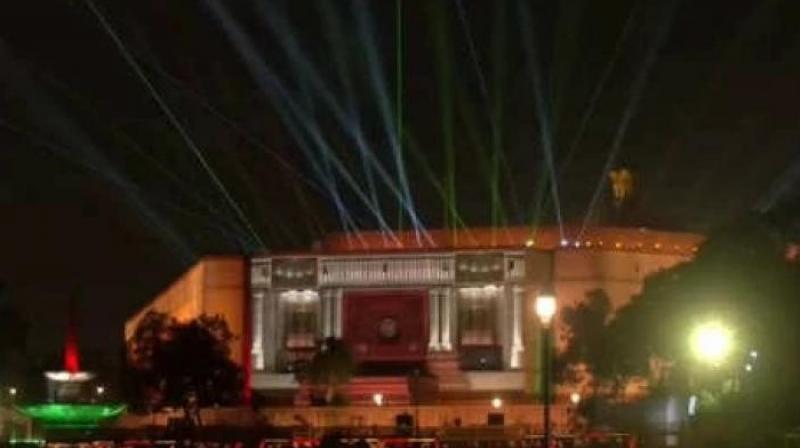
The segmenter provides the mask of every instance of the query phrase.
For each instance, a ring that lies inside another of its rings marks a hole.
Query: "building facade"
[[[690,259],[701,240],[699,235],[661,232],[644,229],[597,228],[581,232],[569,229],[494,228],[459,231],[434,231],[423,235],[411,232],[391,236],[379,233],[333,234],[320,243],[315,251],[295,254],[255,256],[250,259],[251,359],[253,389],[282,403],[307,404],[311,399],[295,378],[295,372],[308,361],[326,337],[340,338],[350,346],[361,372],[349,385],[347,394],[351,403],[366,404],[376,392],[401,405],[412,399],[408,377],[422,373],[434,383],[425,401],[457,400],[464,403],[498,395],[522,401],[536,391],[540,332],[532,306],[538,291],[554,290],[562,307],[577,304],[592,290],[603,289],[617,308],[639,292],[647,275]]]
[[[344,390],[352,405],[371,405],[375,394],[381,394],[385,404],[485,403],[489,397],[502,397],[509,403],[530,403],[537,390],[541,332],[532,308],[536,295],[544,289],[555,293],[561,308],[579,303],[593,290],[603,289],[616,309],[641,291],[646,276],[691,259],[702,239],[699,235],[637,228],[535,229],[526,227],[431,231],[427,232],[332,234],[305,253],[255,255],[250,257],[208,257],[201,260],[126,323],[126,336],[129,340],[140,319],[150,310],[168,313],[183,321],[204,314],[222,314],[237,338],[231,354],[246,369],[248,390],[257,392],[271,405],[304,405],[313,403],[313,391],[298,382],[296,374],[327,338],[339,338],[348,344],[358,365],[358,374]],[[556,315],[556,345],[565,343]]]

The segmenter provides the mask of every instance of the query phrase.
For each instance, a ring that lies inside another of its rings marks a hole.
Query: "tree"
[[[800,326],[796,323],[800,312],[800,266],[786,260],[786,242],[779,232],[759,217],[749,217],[711,233],[692,261],[655,274],[646,279],[642,292],[617,311],[611,319],[602,324],[604,311],[603,299],[595,298],[572,310],[565,310],[565,320],[573,333],[566,355],[571,362],[584,361],[599,378],[642,375],[648,373],[654,360],[662,361],[658,379],[651,376],[651,387],[671,394],[713,396],[718,410],[729,418],[749,425],[737,424],[730,420],[723,428],[752,428],[754,424],[761,430],[786,428],[800,423],[795,411],[800,404],[800,353],[796,349],[800,341]],[[689,345],[689,335],[697,325],[707,321],[718,321],[733,329],[736,349],[725,364],[711,368],[703,365],[693,357]]]
[[[744,351],[757,350],[764,358],[785,363],[784,367],[798,374],[800,357],[789,345],[800,341],[800,335],[795,320],[800,309],[800,270],[798,266],[785,260],[785,244],[761,221],[750,219],[738,225],[721,229],[710,236],[693,261],[655,275],[648,279],[641,294],[621,310],[617,319],[653,355],[676,362],[676,368],[686,368],[693,363],[687,345],[687,339],[693,327],[699,323],[710,319],[723,321],[736,331],[739,348]]]
[[[305,370],[300,375],[300,380],[307,380],[314,386],[324,388],[324,402],[329,405],[334,403],[341,386],[349,382],[355,371],[356,365],[353,357],[347,345],[342,340],[334,338],[327,338],[315,354]]]
[[[150,312],[141,321],[128,344],[129,377],[132,383],[129,387],[134,403],[141,406],[156,407],[166,405],[177,406],[184,405],[189,397],[195,397],[199,406],[237,404],[241,398],[242,376],[241,368],[230,359],[230,344],[234,338],[223,318],[219,316],[202,316],[183,324],[162,313]]]
[[[588,389],[581,402],[579,413],[593,423],[609,423],[609,418],[616,424],[629,424],[614,417],[614,406],[623,398],[626,387],[634,377],[646,376],[647,372],[640,369],[640,365],[631,358],[646,356],[636,349],[638,341],[624,336],[628,330],[620,325],[627,321],[614,318],[609,297],[603,289],[597,289],[587,292],[585,300],[562,310],[561,318],[566,330],[566,349],[557,355],[555,369],[561,380]]]
[[[30,325],[18,310],[12,303],[4,285],[0,282],[0,385],[14,383],[20,380],[23,375],[28,332]]]

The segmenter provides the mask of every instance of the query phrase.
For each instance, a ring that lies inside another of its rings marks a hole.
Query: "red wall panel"
[[[421,361],[425,359],[428,337],[428,295],[426,290],[418,290],[404,291],[366,291],[346,292],[344,298],[344,308],[343,337],[350,345],[358,361]]]

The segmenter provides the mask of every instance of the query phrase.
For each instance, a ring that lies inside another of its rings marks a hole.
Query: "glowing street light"
[[[503,401],[501,398],[497,397],[496,397],[491,400],[491,404],[494,409],[500,409],[503,405]]]
[[[571,402],[573,406],[577,406],[580,402],[581,401],[581,397],[580,393],[576,392],[572,392],[570,395],[570,402]]]
[[[99,397],[100,396],[104,395],[105,391],[105,390],[104,386],[97,386],[96,389],[96,393]]]
[[[16,396],[18,391],[17,390],[15,387],[11,387],[8,389],[8,393],[11,397],[15,397]]]
[[[535,311],[540,320],[540,321],[545,328],[548,328],[557,310],[557,305],[556,298],[551,294],[547,293],[543,293],[536,297],[535,307]]]
[[[718,322],[710,322],[699,326],[691,333],[690,341],[692,350],[696,358],[713,366],[721,364],[727,357],[733,349],[733,338],[731,330],[724,326]]]

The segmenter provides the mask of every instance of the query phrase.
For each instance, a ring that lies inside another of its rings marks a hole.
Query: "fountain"
[[[94,373],[80,370],[80,359],[74,315],[74,307],[70,301],[63,359],[65,367],[60,371],[49,371],[44,374],[47,381],[47,402],[18,406],[20,412],[46,428],[93,428],[120,415],[125,409],[125,405],[99,402],[103,397],[105,390],[101,385],[89,391]]]

